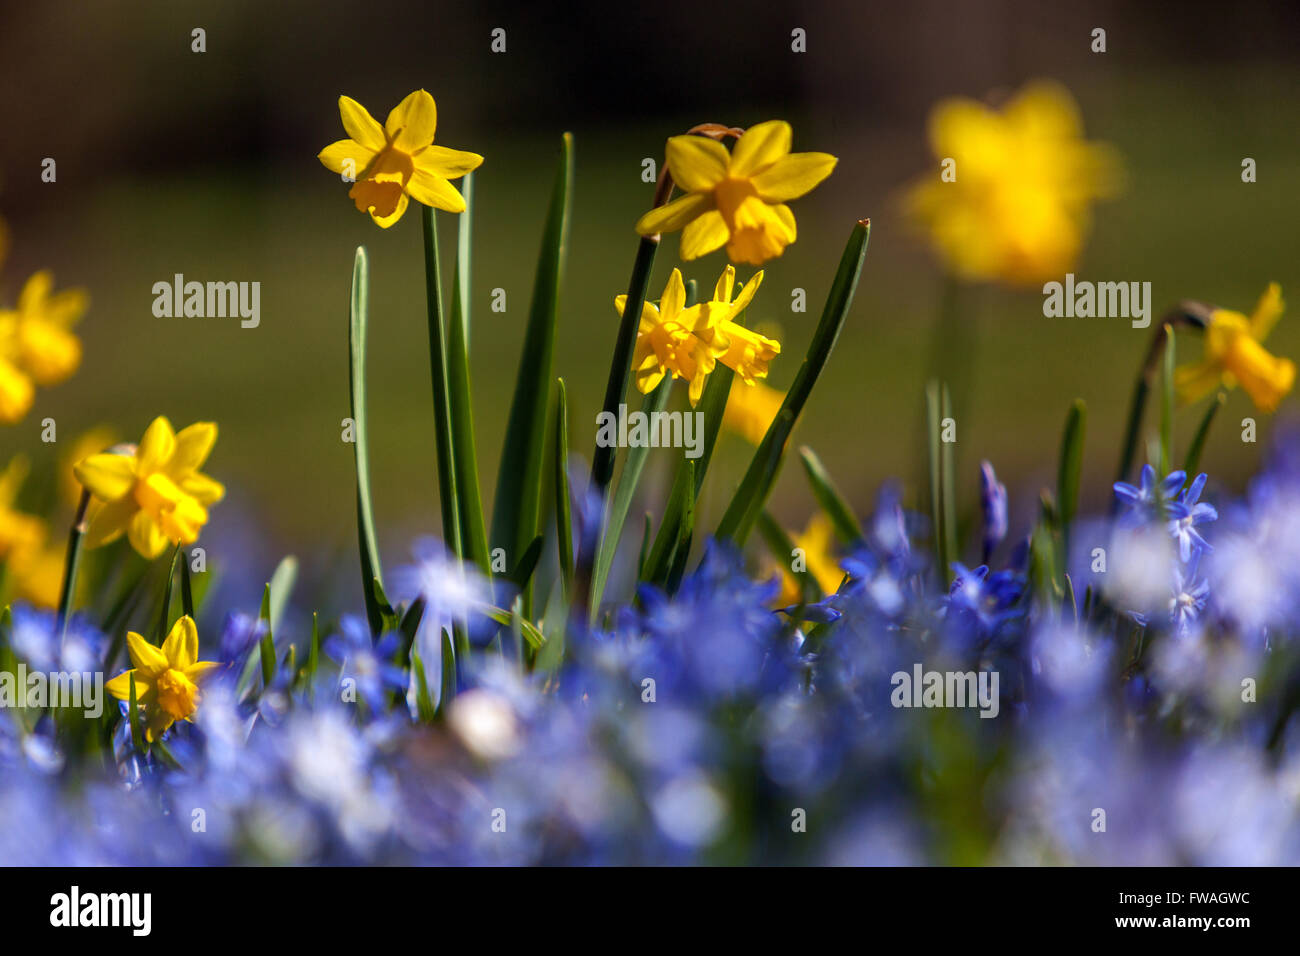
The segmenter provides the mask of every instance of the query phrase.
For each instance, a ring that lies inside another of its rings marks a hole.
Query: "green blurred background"
[[[382,550],[392,562],[415,534],[438,529],[419,215],[383,232],[360,214],[314,154],[342,134],[335,99],[347,92],[381,118],[411,89],[426,87],[439,102],[438,142],[487,157],[475,180],[472,370],[483,495],[491,497],[560,132],[576,135],[574,219],[554,370],[570,384],[572,448],[588,456],[617,326],[611,299],[626,286],[636,241],[631,226],[651,200],[640,161],[661,155],[665,138],[703,120],[743,125],[778,116],[794,123],[796,148],[829,151],[842,159],[832,179],[795,206],[800,238],[768,271],[749,319],[784,343],[769,382],[785,388],[797,369],[853,221],[870,216],[874,229],[858,296],[845,332],[794,438],[815,448],[858,510],[867,509],[881,480],[899,476],[917,501],[923,394],[942,271],[899,214],[901,188],[935,169],[924,138],[927,110],[944,95],[986,96],[1044,75],[1065,82],[1082,105],[1088,137],[1115,143],[1127,163],[1126,194],[1097,208],[1079,279],[1151,281],[1156,315],[1185,296],[1248,310],[1270,279],[1300,303],[1300,9],[1293,5],[1191,3],[1151,10],[1083,2],[1058,11],[1030,2],[915,3],[884,10],[835,4],[572,4],[560,12],[526,4],[220,2],[114,5],[55,0],[7,7],[0,20],[4,137],[0,144],[0,211],[13,235],[0,278],[6,303],[33,269],[53,267],[58,283],[90,289],[83,368],[71,382],[41,393],[28,419],[3,433],[4,451],[41,455],[39,420],[54,416],[62,441],[105,421],[134,441],[153,415],[219,421],[222,434],[208,469],[232,490],[212,522],[245,520],[267,538],[263,549],[238,559],[263,576],[285,550],[320,568],[351,557],[355,536],[351,447],[340,441],[340,420],[348,414],[346,309],[353,249],[365,243],[372,263],[372,470]],[[1070,400],[1082,396],[1090,409],[1084,506],[1100,506],[1113,476],[1131,383],[1150,334],[1117,319],[1044,319],[1040,294],[977,287],[963,298],[975,339],[970,407],[956,409],[964,503],[973,503],[979,459],[993,460],[1023,518],[1053,475],[1061,425]],[[261,327],[245,331],[235,319],[155,319],[151,286],[180,272],[188,279],[261,281]],[[1235,393],[1203,460],[1214,475],[1236,486],[1253,470],[1260,446],[1242,445],[1235,424],[1252,409]],[[749,456],[748,445],[725,437],[705,501],[710,527]],[[789,527],[802,527],[813,507],[798,466],[784,472],[772,506]],[[1300,324],[1294,309],[1269,340],[1277,353],[1300,357]],[[719,252],[683,270],[709,287],[726,261]],[[671,236],[659,255],[653,291],[679,263]],[[653,458],[645,492],[661,496],[670,460]],[[790,313],[792,288],[807,289],[808,313]],[[1090,53],[1090,30],[1107,29],[1108,52]],[[443,215],[445,268],[451,263],[453,217]],[[507,53],[489,52],[492,28],[507,30]],[[57,183],[40,182],[42,158],[57,159]],[[806,29],[808,53],[790,52],[792,28]],[[1245,156],[1258,161],[1258,183],[1240,182]],[[192,28],[206,29],[207,53],[190,52]],[[490,312],[492,289],[506,289],[507,312]],[[1199,413],[1184,413],[1179,425],[1183,449]]]

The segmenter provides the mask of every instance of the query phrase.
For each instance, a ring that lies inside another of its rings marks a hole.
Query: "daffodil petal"
[[[1271,282],[1260,298],[1250,319],[1250,331],[1253,338],[1261,342],[1265,339],[1283,313],[1285,306],[1282,298],[1279,283]]]
[[[206,661],[201,662],[197,662],[183,670],[184,675],[193,682],[198,683],[206,678],[216,671],[220,670],[224,665],[218,662]]]
[[[128,494],[116,500],[106,503],[91,516],[82,544],[88,548],[96,548],[114,541],[126,531],[134,514],[139,508],[133,497]]]
[[[660,233],[677,231],[699,216],[713,209],[715,205],[711,194],[696,193],[685,196],[650,211],[643,215],[636,224],[636,232],[644,237]]]
[[[368,149],[377,152],[386,145],[386,138],[382,127],[361,104],[347,96],[339,96],[339,107],[342,123],[350,138]]]
[[[659,310],[661,316],[666,320],[675,319],[682,310],[685,304],[685,285],[680,270],[674,268],[671,274],[660,301]]]
[[[150,515],[143,511],[137,511],[131,516],[126,529],[128,539],[132,546],[140,555],[148,560],[156,558],[167,548],[169,541],[162,529],[155,524]]]
[[[789,153],[792,140],[791,127],[786,121],[772,120],[751,127],[737,140],[730,157],[729,175],[734,178],[748,178],[762,171]]]
[[[682,259],[689,261],[706,255],[722,247],[730,237],[730,232],[722,215],[718,210],[712,209],[690,222],[683,231],[679,251]]]
[[[148,426],[137,450],[138,474],[146,476],[162,469],[170,459],[175,449],[175,433],[167,417],[159,416]]]
[[[669,138],[666,147],[666,158],[673,181],[683,190],[689,193],[709,191],[726,176],[729,154],[722,144],[710,138],[696,135],[682,135]]]
[[[176,481],[199,469],[207,459],[218,437],[218,426],[211,422],[198,422],[186,427],[176,434],[173,452],[166,466],[166,473]]]
[[[729,263],[724,269],[715,286],[713,301],[730,303],[735,277],[735,268]]]
[[[41,270],[29,277],[19,295],[18,306],[19,312],[28,315],[36,313],[42,309],[44,301],[49,295],[53,287],[53,274],[48,270]]]
[[[432,143],[435,135],[437,115],[435,102],[431,94],[422,89],[413,92],[406,97],[389,114],[386,120],[384,130],[393,146],[410,154]]]
[[[786,155],[752,178],[752,183],[760,197],[769,202],[782,202],[797,198],[812,190],[832,172],[838,161],[836,157],[826,153],[814,152],[805,152]]]
[[[179,480],[177,484],[180,489],[206,507],[216,503],[224,497],[225,491],[224,485],[206,475],[193,473]]]
[[[351,162],[350,170],[353,179],[358,178],[361,171],[365,170],[378,153],[351,138],[334,142],[318,153],[318,158],[325,167],[334,173],[341,174],[344,170],[346,163]]]
[[[110,453],[101,453],[88,457],[74,466],[74,473],[79,482],[93,495],[103,501],[110,502],[121,498],[129,493],[136,480],[136,463],[134,458]]]
[[[161,649],[171,667],[182,671],[196,663],[198,652],[198,635],[194,620],[187,615],[183,615],[175,623],[162,645]]]
[[[453,213],[461,213],[466,209],[465,202],[459,191],[442,176],[426,169],[417,167],[406,188],[410,196],[425,205]]]
[[[168,659],[163,650],[147,642],[143,636],[135,632],[127,632],[127,647],[132,664],[146,678],[153,678],[167,670],[169,666]],[[137,674],[137,687],[140,682],[141,674]]]
[[[478,168],[483,163],[483,157],[476,153],[452,149],[436,145],[430,145],[415,155],[415,163],[417,170],[423,169],[436,174],[446,179],[458,178]]]

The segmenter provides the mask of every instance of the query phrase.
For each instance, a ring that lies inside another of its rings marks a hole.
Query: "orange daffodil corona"
[[[1250,317],[1228,309],[1217,308],[1212,311],[1203,338],[1204,355],[1201,362],[1177,368],[1174,380],[1181,402],[1194,402],[1219,386],[1230,388],[1240,385],[1260,411],[1272,412],[1293,387],[1297,369],[1290,359],[1274,356],[1261,345],[1285,309],[1279,285],[1274,282],[1263,293]]]
[[[130,680],[134,677],[137,704],[144,715],[146,740],[155,741],[177,720],[191,721],[198,708],[201,682],[221,666],[218,662],[198,661],[198,636],[195,622],[187,615],[177,620],[160,648],[150,644],[139,633],[129,632],[127,636],[128,650],[133,668],[108,681],[104,686],[108,693],[121,700],[130,700]]]
[[[671,137],[667,142],[666,160],[673,183],[687,194],[645,214],[636,224],[636,231],[643,236],[682,230],[680,253],[682,260],[693,260],[725,246],[732,262],[760,265],[778,256],[796,239],[796,221],[786,202],[808,193],[831,173],[838,161],[835,156],[820,152],[791,153],[792,132],[789,123],[775,120],[757,124],[740,135],[730,153],[715,139],[692,134]]]
[[[423,89],[411,93],[389,113],[382,127],[361,104],[346,96],[338,98],[342,123],[350,138],[334,142],[317,155],[323,165],[335,173],[347,174],[355,181],[349,193],[359,211],[368,212],[376,224],[386,229],[402,218],[411,198],[424,205],[454,213],[465,211],[464,198],[449,181],[463,176],[482,164],[482,155],[434,145],[437,114],[434,98]]]
[[[83,289],[75,289],[53,292],[53,275],[44,269],[31,276],[20,293],[16,310],[0,310],[0,422],[11,424],[21,419],[31,407],[36,386],[49,387],[64,381],[75,372],[81,361],[81,343],[71,329],[88,308],[89,298]]]
[[[217,426],[212,423],[196,423],[176,433],[166,417],[158,417],[150,424],[139,445],[127,454],[106,453],[89,456],[73,469],[80,483],[103,504],[90,520],[84,542],[89,548],[109,543],[125,533],[132,547],[147,560],[157,557],[170,544],[193,544],[208,517],[207,508],[224,497],[224,486],[199,471],[217,440]]]
[[[644,394],[651,392],[666,375],[686,380],[692,407],[699,402],[707,377],[720,362],[734,370],[747,385],[767,376],[769,361],[781,352],[779,342],[756,333],[734,321],[748,306],[762,281],[763,272],[757,273],[733,301],[735,270],[729,264],[719,279],[712,300],[685,307],[685,286],[680,270],[674,269],[658,305],[648,302],[643,305],[633,359],[633,370],[638,390]],[[626,295],[618,295],[615,300],[615,309],[621,317],[626,306]]]

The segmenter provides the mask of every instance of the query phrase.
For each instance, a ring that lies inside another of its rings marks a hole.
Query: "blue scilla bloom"
[[[219,641],[219,652],[221,660],[228,663],[240,661],[251,649],[259,644],[269,629],[269,623],[255,616],[233,610],[225,616],[221,630]]]
[[[104,636],[81,614],[73,615],[68,621],[61,647],[56,615],[53,611],[36,609],[24,604],[15,604],[12,609],[13,625],[11,635],[11,643],[16,656],[25,662],[30,669],[44,671],[61,670],[79,672],[90,672],[98,670],[102,664],[107,642]]]
[[[1185,470],[1174,471],[1158,482],[1155,469],[1150,464],[1143,466],[1138,486],[1123,482],[1116,482],[1113,487],[1116,496],[1122,508],[1121,518],[1140,523],[1164,517],[1170,505],[1186,480]]]
[[[684,578],[677,593],[672,598],[649,586],[639,591],[644,608],[641,624],[660,673],[641,675],[655,678],[659,685],[693,688],[709,696],[756,690],[764,681],[783,677],[780,621],[768,608],[779,587],[779,581],[753,582],[746,576],[738,550],[710,540],[699,568]]]
[[[1179,635],[1187,635],[1205,610],[1210,593],[1209,583],[1197,577],[1197,561],[1193,560],[1187,568],[1175,568],[1174,573],[1173,595],[1170,601],[1170,619]]]
[[[1198,500],[1207,480],[1207,475],[1202,472],[1176,500],[1168,505],[1168,529],[1178,544],[1180,559],[1185,563],[1191,560],[1193,552],[1202,553],[1213,549],[1196,529],[1196,525],[1218,520],[1218,513],[1214,506]]]
[[[372,707],[381,707],[386,690],[405,690],[408,678],[403,668],[394,663],[401,639],[399,634],[391,631],[384,634],[377,643],[373,642],[366,621],[357,615],[346,615],[340,620],[339,633],[328,638],[323,645],[324,652],[340,666],[340,678],[354,680],[361,699]]]
[[[972,570],[959,562],[954,562],[952,566],[955,576],[947,596],[943,601],[944,615],[951,628],[956,628],[957,637],[982,643],[996,634],[1007,621],[1021,617],[1024,609],[1019,606],[1025,589],[1023,577],[1011,571],[1001,571],[990,574],[988,566],[982,565]]]

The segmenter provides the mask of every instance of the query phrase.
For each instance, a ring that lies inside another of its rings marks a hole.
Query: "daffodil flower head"
[[[1090,224],[1090,205],[1119,191],[1120,161],[1108,145],[1085,141],[1078,107],[1065,87],[1041,80],[1025,86],[1001,111],[967,98],[942,100],[931,113],[928,134],[936,158],[951,163],[952,179],[933,172],[909,191],[904,202],[910,218],[925,231],[950,272],[962,278],[1029,286],[1062,275],[1074,266]]]
[[[28,463],[24,456],[18,456],[11,460],[0,475],[0,559],[11,564],[38,550],[44,541],[46,534],[44,522],[37,517],[23,513],[15,508],[18,494],[29,470]]]
[[[1274,282],[1263,292],[1250,318],[1236,311],[1219,308],[1212,311],[1203,337],[1204,354],[1201,362],[1175,370],[1175,386],[1182,402],[1194,402],[1217,387],[1232,388],[1240,384],[1260,411],[1272,412],[1293,387],[1297,369],[1290,359],[1274,356],[1263,347],[1262,343],[1283,313],[1285,305],[1278,284]]]
[[[713,342],[710,336],[695,335],[697,328],[702,332],[709,315],[700,304],[687,307],[685,285],[680,271],[674,268],[658,305],[647,301],[643,304],[633,359],[633,369],[638,390],[646,395],[657,387],[665,375],[688,380],[692,406],[698,402],[707,376],[714,369],[719,354],[726,351],[725,343]],[[615,300],[615,309],[621,317],[626,306],[626,295],[618,295]]]
[[[200,684],[222,665],[198,660],[198,635],[194,620],[187,615],[177,620],[160,648],[151,644],[140,634],[129,632],[127,636],[128,650],[133,668],[105,683],[105,690],[119,700],[129,700],[131,679],[135,681],[137,705],[145,716],[146,740],[155,741],[177,720],[192,721],[201,700]]]
[[[844,576],[844,572],[840,567],[831,522],[822,512],[816,512],[802,533],[791,536],[793,545],[800,550],[804,556],[807,570],[812,574],[825,595],[835,594]],[[782,607],[799,603],[803,599],[802,588],[799,578],[783,565],[779,565],[783,587],[774,602],[774,606]]]
[[[382,127],[361,104],[344,95],[338,99],[342,123],[350,138],[334,142],[317,155],[324,166],[337,174],[349,173],[356,180],[349,193],[359,211],[368,212],[376,224],[385,229],[400,220],[412,198],[424,205],[454,213],[464,212],[465,200],[449,180],[463,176],[481,165],[483,156],[433,144],[437,118],[435,99],[423,89],[411,93],[389,113]]]
[[[829,175],[838,161],[834,156],[819,152],[791,153],[792,133],[789,123],[777,119],[753,126],[740,135],[731,151],[713,138],[690,134],[672,137],[667,141],[666,160],[672,181],[687,194],[647,213],[636,223],[636,231],[643,236],[683,230],[679,252],[683,260],[691,261],[725,246],[731,261],[759,265],[778,256],[796,239],[796,221],[786,202],[806,194]]]
[[[82,317],[90,301],[84,290],[74,289],[53,292],[53,275],[43,269],[29,278],[21,291],[16,309],[0,311],[0,421],[11,424],[22,418],[30,408],[34,397],[34,386],[54,386],[70,377],[79,366],[82,354],[81,343],[70,328]]]
[[[764,272],[757,272],[733,301],[731,297],[735,281],[734,266],[728,265],[719,279],[712,300],[704,304],[705,320],[698,334],[707,335],[712,346],[719,350],[717,359],[736,372],[746,385],[753,385],[768,374],[769,362],[780,353],[781,347],[779,342],[750,330],[734,321],[749,305],[761,284]]]
[[[224,486],[199,471],[217,440],[217,426],[212,423],[196,423],[176,433],[167,418],[159,416],[150,424],[138,447],[119,446],[118,450],[90,456],[73,468],[80,483],[104,505],[91,517],[84,541],[88,548],[106,544],[126,533],[133,548],[146,559],[156,558],[170,544],[193,544],[207,520],[209,507],[224,496]]]

